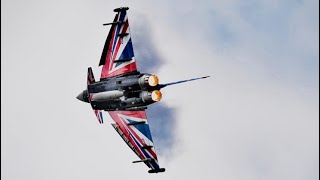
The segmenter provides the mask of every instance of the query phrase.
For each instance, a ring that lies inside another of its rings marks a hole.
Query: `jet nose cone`
[[[85,102],[83,95],[83,92],[81,92],[76,98],[81,101]]]
[[[88,103],[89,103],[88,93],[87,90],[85,90],[79,94],[76,98],[80,100],[81,101]]]

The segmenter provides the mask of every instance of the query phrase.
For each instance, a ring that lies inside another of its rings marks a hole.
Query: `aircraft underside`
[[[77,99],[90,104],[100,124],[104,124],[103,110],[108,112],[113,121],[112,125],[126,143],[139,158],[132,163],[144,163],[150,168],[149,173],[165,172],[165,169],[160,167],[149,126],[145,109],[151,104],[160,101],[162,97],[160,90],[165,87],[186,82],[207,78],[208,76],[162,84],[159,84],[158,76],[150,74],[142,74],[138,71],[135,58],[129,25],[128,17],[127,13],[128,7],[121,7],[113,10],[116,12],[113,22],[104,24],[111,26],[104,46],[99,64],[102,68],[99,82],[95,80],[91,67],[88,68],[87,81],[86,89],[77,96]]]

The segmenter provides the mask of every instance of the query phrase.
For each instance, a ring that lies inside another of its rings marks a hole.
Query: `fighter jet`
[[[128,7],[115,8],[116,15],[112,23],[107,23],[102,25],[111,25],[103,50],[100,61],[99,66],[102,66],[100,81],[95,80],[91,67],[88,68],[87,79],[87,88],[77,96],[77,99],[90,104],[99,122],[103,123],[102,111],[107,111],[113,120],[112,125],[126,143],[140,159],[132,162],[134,163],[143,162],[150,168],[149,173],[165,172],[165,168],[160,168],[148,123],[146,113],[147,106],[161,100],[162,95],[160,90],[165,87],[176,84],[207,78],[208,76],[163,84],[159,84],[159,80],[157,76],[153,74],[141,73],[137,70],[136,61],[134,54],[127,13]]]

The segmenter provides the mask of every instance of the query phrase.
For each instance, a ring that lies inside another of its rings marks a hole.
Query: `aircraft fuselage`
[[[120,76],[102,79],[99,81],[88,85],[86,90],[79,94],[77,98],[80,100],[91,104],[93,109],[110,111],[119,110],[143,110],[147,108],[147,105],[154,103],[160,100],[162,95],[160,91],[161,87],[158,83],[158,79],[157,76],[149,74],[142,74],[138,72],[134,72],[132,73]]]

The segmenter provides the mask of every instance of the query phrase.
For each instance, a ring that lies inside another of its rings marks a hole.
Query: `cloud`
[[[118,178],[171,179],[319,179],[319,139],[318,62],[318,2],[312,1],[263,1],[256,4],[245,1],[198,1],[195,7],[194,1],[161,1],[153,2],[140,0],[133,2],[127,2],[130,8],[129,17],[133,33],[137,28],[140,33],[133,34],[133,42],[136,49],[136,56],[151,62],[151,56],[155,57],[157,63],[138,64],[139,68],[148,67],[159,76],[161,82],[166,82],[206,75],[212,75],[208,79],[170,87],[163,89],[163,98],[161,102],[150,106],[148,115],[159,155],[160,165],[168,169],[164,174],[148,175],[144,164],[131,164],[137,157],[126,145],[108,123],[110,119],[106,117],[105,125],[100,126],[88,106],[76,100],[75,96],[85,87],[86,67],[98,64],[107,30],[100,25],[105,22],[105,17],[113,18],[112,9],[124,4],[118,1],[107,1],[81,4],[71,1],[64,6],[57,2],[40,4],[35,1],[19,4],[4,2],[3,40],[2,83],[3,97],[2,102],[2,177],[9,179],[98,179]],[[166,154],[166,146],[170,146],[170,154]],[[146,24],[146,30],[140,30]],[[142,42],[145,36],[148,42]],[[138,25],[140,19],[144,24]]]
[[[165,62],[160,55],[157,50],[157,44],[153,40],[152,34],[152,30],[148,21],[143,15],[139,14],[132,17],[137,18],[133,21],[130,21],[131,25],[131,30],[135,53],[137,61],[138,70],[142,73],[158,74],[157,72]],[[176,140],[176,136],[174,132],[176,127],[176,119],[174,115],[174,109],[164,104],[161,101],[148,107],[147,114],[150,127],[156,147],[158,155],[170,156],[172,152],[173,145]]]
[[[162,59],[161,55],[158,53],[157,49],[157,45],[154,41],[152,35],[152,29],[151,29],[149,21],[144,16],[140,14],[139,16],[139,14],[132,17],[136,18],[131,22],[130,18],[129,18],[131,26],[130,30],[132,34],[132,38],[136,59],[137,57],[137,65],[140,72],[153,73],[155,73],[164,62]]]
[[[217,5],[205,8],[201,11],[188,11],[188,6],[169,12],[163,16],[169,17],[166,21],[158,21],[153,23],[156,41],[166,46],[159,46],[159,50],[167,61],[158,74],[165,80],[193,74],[204,75],[208,73],[213,77],[206,82],[201,81],[175,87],[165,92],[166,96],[165,102],[177,108],[177,133],[183,142],[183,150],[174,163],[168,163],[169,168],[177,173],[188,172],[188,177],[198,178],[199,174],[204,178],[212,177],[227,179],[304,179],[308,177],[317,177],[316,163],[313,159],[318,159],[318,140],[317,136],[318,128],[318,85],[317,80],[318,68],[317,64],[318,50],[312,50],[318,40],[301,41],[291,36],[281,37],[283,34],[290,33],[297,27],[299,31],[299,36],[304,37],[304,33],[311,31],[317,37],[312,25],[306,26],[305,30],[300,31],[296,21],[297,17],[308,20],[314,10],[308,14],[305,9],[310,9],[310,0],[303,4],[298,4],[290,9],[290,14],[285,9],[285,4],[275,4],[268,6],[260,6],[264,11],[267,21],[253,22],[242,14],[243,9],[232,11],[236,7],[233,3],[229,12]],[[211,16],[206,16],[208,9],[217,9],[215,19]],[[222,33],[231,34],[231,39],[219,38]],[[270,13],[275,11],[282,16],[278,19]],[[268,23],[263,26],[271,29],[260,29],[262,23]],[[202,22],[213,22],[210,26]],[[223,22],[222,27],[215,21]],[[227,40],[227,45],[219,44]],[[173,4],[171,8],[178,7]],[[257,20],[261,15],[257,14]]]
[[[156,104],[149,106],[147,112],[150,129],[152,133],[155,145],[156,145],[157,153],[161,156],[168,156],[172,157],[173,151],[174,153],[174,148],[176,148],[175,144],[178,138],[175,132],[175,130],[177,127],[177,119],[174,114],[176,108],[163,105],[161,102]]]

